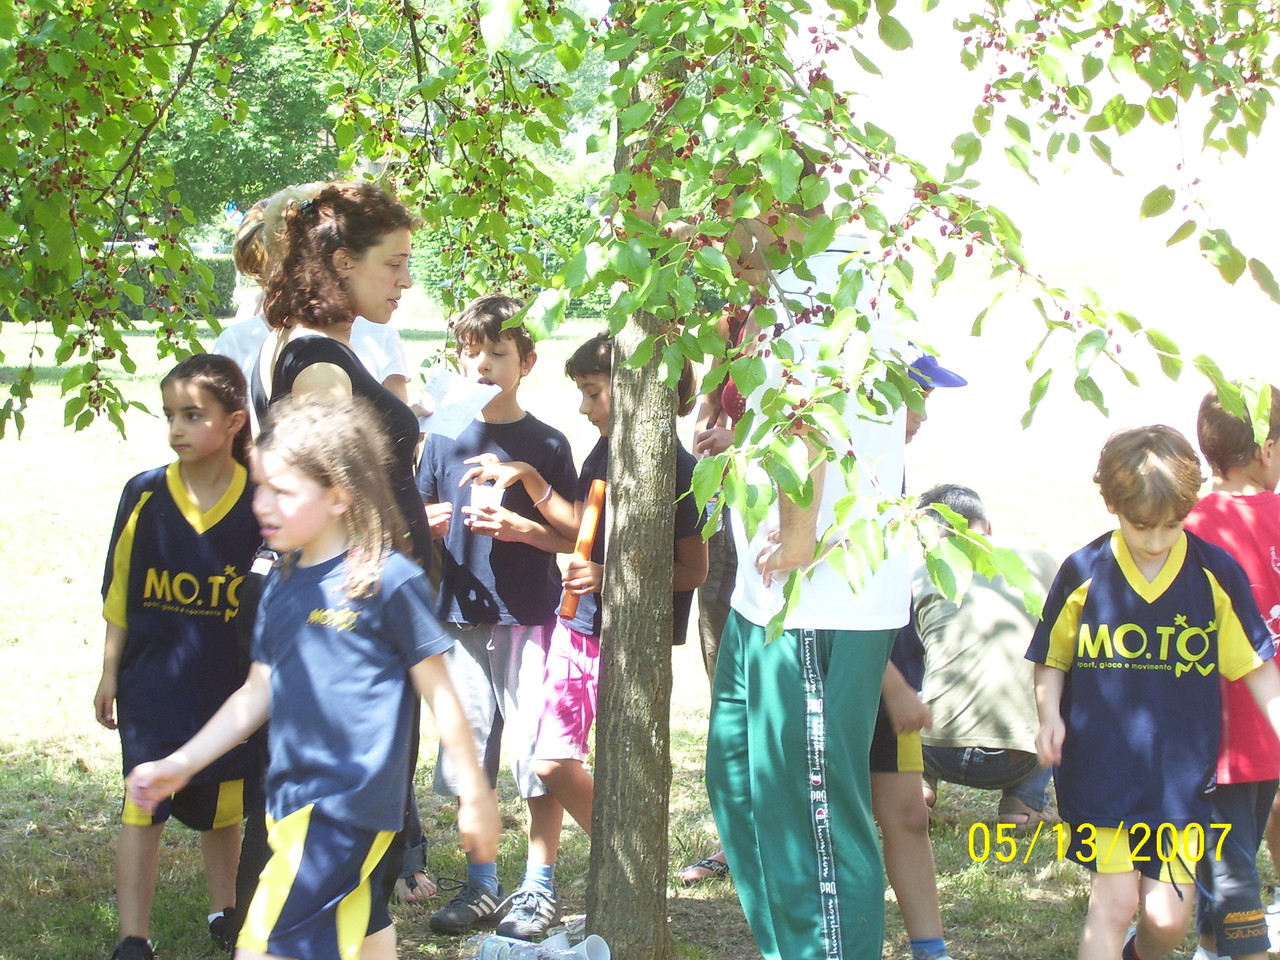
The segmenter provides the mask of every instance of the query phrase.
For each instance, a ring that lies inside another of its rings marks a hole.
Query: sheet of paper
[[[482,384],[466,379],[444,365],[436,365],[428,375],[420,404],[435,411],[431,416],[419,418],[420,429],[425,432],[455,439],[474,419],[476,415],[502,390],[498,385]]]

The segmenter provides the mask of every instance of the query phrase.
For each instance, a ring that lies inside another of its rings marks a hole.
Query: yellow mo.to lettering
[[[1207,629],[1183,624],[1154,627],[1154,638],[1140,624],[1124,623],[1118,625],[1098,624],[1095,629],[1088,624],[1081,624],[1078,635],[1077,659],[1090,661],[1139,660],[1167,662],[1175,661],[1178,677],[1193,667],[1206,676],[1215,668],[1214,662],[1200,663],[1210,652],[1212,646]]]
[[[209,576],[202,581],[196,576],[188,572],[176,572],[149,567],[146,572],[143,590],[143,599],[183,605],[210,608],[227,607],[232,614],[238,609],[238,591],[244,576],[219,575]]]

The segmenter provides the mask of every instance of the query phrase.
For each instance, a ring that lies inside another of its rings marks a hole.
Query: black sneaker
[[[209,931],[211,939],[219,950],[230,953],[235,949],[235,926],[236,908],[230,906],[209,921]]]
[[[490,926],[497,922],[504,894],[500,885],[495,893],[491,893],[484,887],[469,881],[458,881],[441,878],[439,885],[442,889],[453,888],[458,890],[455,896],[429,919],[429,926],[434,932],[448,934],[459,934],[468,932],[476,925]]]
[[[151,942],[147,939],[132,936],[123,938],[113,952],[111,960],[155,960]]]
[[[554,894],[535,888],[520,888],[507,901],[508,911],[496,931],[499,936],[528,940],[543,936],[558,917],[558,904]]]

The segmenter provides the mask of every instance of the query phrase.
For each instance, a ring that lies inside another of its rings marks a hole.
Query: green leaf
[[[880,69],[856,47],[851,47],[855,60],[864,71],[872,75],[878,76],[882,75]]]
[[[1101,390],[1097,383],[1089,376],[1078,376],[1074,384],[1075,391],[1081,399],[1091,403],[1105,416],[1109,414],[1104,402],[1104,398]]]
[[[1176,102],[1172,97],[1164,96],[1152,96],[1147,100],[1146,107],[1147,112],[1153,119],[1162,124],[1170,122],[1175,119],[1177,113]]]
[[[1249,419],[1253,427],[1254,441],[1260,448],[1268,441],[1271,426],[1270,419],[1272,407],[1272,389],[1268,383],[1250,378],[1241,383],[1242,398],[1248,411]]]
[[[1200,246],[1203,255],[1218,269],[1221,276],[1229,283],[1234,284],[1243,273],[1247,265],[1245,257],[1233,244],[1228,233],[1221,229],[1211,229],[1204,232],[1201,237]]]
[[[1010,145],[1005,151],[1007,158],[1012,165],[1019,169],[1034,183],[1040,183],[1034,175],[1031,170],[1029,158],[1026,152],[1022,147],[1015,145]]]
[[[789,147],[780,149],[775,147],[767,150],[760,156],[760,164],[763,177],[773,190],[776,197],[785,201],[791,198],[796,191],[804,160],[797,151]]]
[[[563,43],[556,46],[555,53],[557,59],[566,72],[571,73],[581,65],[585,54],[582,49],[571,44]]]
[[[609,252],[609,262],[613,269],[626,278],[637,282],[643,279],[650,266],[650,252],[638,238],[633,237],[624,243],[613,244]]]
[[[970,132],[965,132],[956,137],[951,144],[954,154],[954,159],[948,165],[945,177],[949,180],[955,180],[962,176],[966,169],[979,159],[982,149],[982,141],[977,134]]]
[[[628,134],[643,126],[655,113],[655,105],[648,101],[640,101],[618,112],[618,123],[620,135]]]
[[[763,359],[753,356],[744,356],[736,359],[729,364],[729,375],[743,397],[748,397],[766,382],[766,369]]]
[[[1179,349],[1173,340],[1158,330],[1148,328],[1143,331],[1148,343],[1157,353],[1162,370],[1168,378],[1175,381],[1179,378],[1183,365]]]
[[[1146,195],[1142,202],[1140,210],[1140,219],[1162,215],[1172,208],[1176,198],[1176,191],[1165,185],[1156,188]]]
[[[1096,328],[1089,331],[1077,344],[1075,354],[1075,362],[1077,371],[1081,374],[1085,374],[1089,371],[1099,355],[1107,346],[1108,338],[1105,331]]]
[[[1166,241],[1166,247],[1171,246],[1184,240],[1188,237],[1195,231],[1197,224],[1195,220],[1188,220],[1181,224],[1178,228]]]
[[[1033,420],[1035,412],[1039,404],[1046,394],[1054,370],[1048,369],[1033,383],[1030,393],[1027,410],[1020,421],[1024,430],[1030,427]]]
[[[502,50],[515,24],[522,5],[520,0],[480,0],[480,29],[485,45],[491,56]]]
[[[1249,258],[1248,264],[1251,275],[1260,288],[1275,302],[1280,304],[1280,289],[1272,272],[1265,263],[1255,258]]]
[[[771,147],[777,147],[779,143],[779,134],[776,128],[769,126],[752,123],[747,125],[739,135],[735,143],[735,149],[738,155],[739,162],[746,162],[759,156],[767,149]]]
[[[878,27],[878,33],[881,40],[891,49],[898,51],[906,50],[912,46],[912,39],[910,34],[899,20],[889,15],[882,15]]]
[[[1045,597],[1043,588],[1018,553],[1008,548],[994,547],[990,554],[990,559],[998,574],[1023,594],[1025,607],[1029,615],[1037,619],[1041,616]]]
[[[941,284],[952,276],[956,262],[956,256],[953,251],[949,251],[943,258],[935,269],[932,286],[935,293],[936,293]]]
[[[1025,122],[1013,116],[1006,117],[1005,124],[1006,128],[1013,137],[1025,145],[1030,145],[1030,133],[1029,128]]]

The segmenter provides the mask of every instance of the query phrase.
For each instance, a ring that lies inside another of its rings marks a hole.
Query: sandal
[[[400,902],[412,904],[434,897],[438,891],[436,885],[424,872],[418,871],[406,877],[399,877],[394,886],[393,897]]]
[[[1023,832],[1031,830],[1046,819],[1045,813],[1030,807],[1015,796],[1002,796],[998,806],[998,813],[994,823],[998,825],[1008,825],[1014,828],[1016,832]]]
[[[686,886],[691,886],[709,879],[721,879],[730,876],[730,867],[725,861],[711,857],[701,859],[680,871],[676,877]]]

